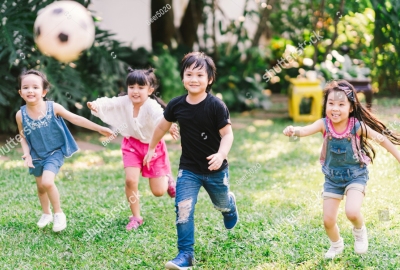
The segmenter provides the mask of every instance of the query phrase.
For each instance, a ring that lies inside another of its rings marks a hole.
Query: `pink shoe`
[[[143,219],[140,219],[133,216],[132,216],[128,218],[130,219],[128,220],[130,220],[126,227],[127,230],[129,231],[133,229],[139,229],[137,228],[143,224]]]
[[[168,177],[168,187],[167,191],[168,195],[172,198],[175,198],[176,194],[176,184],[174,180],[170,174],[165,175]]]

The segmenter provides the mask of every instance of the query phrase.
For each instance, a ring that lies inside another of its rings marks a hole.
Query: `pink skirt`
[[[147,153],[149,145],[142,142],[132,137],[125,137],[122,142],[121,147],[123,158],[124,168],[129,167],[136,167],[141,169],[142,176],[148,178],[157,178],[171,173],[170,161],[169,160],[167,148],[164,140],[162,139],[157,145],[155,150],[155,154],[150,163],[150,169],[147,168],[147,166],[143,166],[143,162],[144,158]]]

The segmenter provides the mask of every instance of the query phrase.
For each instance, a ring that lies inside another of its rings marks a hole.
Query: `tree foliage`
[[[94,45],[82,53],[78,60],[67,64],[61,63],[50,57],[45,56],[38,51],[33,39],[33,27],[37,11],[54,1],[27,0],[5,1],[1,6],[2,14],[0,29],[0,78],[1,82],[0,93],[0,130],[8,132],[16,132],[15,114],[23,103],[17,91],[17,79],[21,72],[28,69],[37,69],[43,71],[47,76],[52,85],[47,96],[48,100],[54,100],[70,110],[86,117],[90,117],[90,113],[86,107],[86,101],[105,95],[111,96],[115,95],[124,88],[124,81],[127,66],[142,66],[149,65],[148,53],[142,49],[135,51],[113,39],[113,33],[96,28],[96,36]],[[80,3],[86,6],[91,2],[81,0]]]
[[[53,58],[42,55],[33,42],[33,25],[37,11],[54,1],[27,0],[3,1],[0,7],[0,130],[16,132],[15,114],[22,103],[17,91],[17,77],[23,70],[33,68],[45,71],[53,85],[48,95],[49,99],[55,100],[72,111],[87,117],[91,116],[85,105],[86,101],[105,95],[112,96],[125,89],[126,67],[143,68],[151,65],[156,67],[161,84],[158,94],[167,101],[174,96],[184,93],[179,74],[179,63],[185,53],[197,48],[212,56],[217,66],[217,80],[213,87],[214,93],[221,94],[229,109],[240,111],[256,107],[266,107],[265,89],[284,93],[288,85],[287,77],[296,77],[303,69],[319,68],[320,64],[330,57],[344,45],[350,48],[349,56],[372,70],[371,74],[374,85],[382,93],[394,94],[399,92],[400,63],[399,59],[400,45],[400,3],[395,0],[362,0],[356,1],[334,0],[281,0],[257,1],[243,0],[244,8],[242,15],[238,18],[230,19],[221,7],[221,0],[189,0],[179,25],[174,25],[173,0],[151,0],[151,17],[158,17],[150,25],[153,51],[149,52],[142,48],[135,50],[113,39],[113,33],[96,28],[96,40],[94,46],[82,53],[78,60],[68,64],[60,63]],[[324,37],[323,39],[305,48],[303,55],[298,59],[298,64],[282,70],[275,78],[267,83],[262,78],[265,71],[273,68],[286,52],[288,45],[297,47],[300,42],[308,41],[315,31]],[[255,31],[248,31],[246,22],[256,22]],[[168,4],[172,8],[160,16],[156,14]],[[304,58],[309,58],[314,61],[311,66],[304,66]],[[81,4],[88,6],[91,1],[79,0]],[[332,74],[325,72],[324,77],[329,80]]]

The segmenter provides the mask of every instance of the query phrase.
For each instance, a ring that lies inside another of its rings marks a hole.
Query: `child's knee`
[[[41,186],[43,189],[48,190],[54,187],[55,185],[53,181],[42,181]]]
[[[324,225],[324,227],[327,228],[333,228],[331,227],[335,226],[337,220],[336,216],[326,215],[325,214],[323,219]]]
[[[232,207],[231,207],[233,203],[233,199],[228,195],[222,194],[218,194],[218,196],[214,196],[213,201],[212,199],[214,208],[222,213],[225,213],[230,212]]]
[[[192,198],[188,198],[177,203],[177,219],[176,223],[178,224],[181,223],[185,223],[189,221],[190,213],[192,212],[193,204],[193,200]]]
[[[157,189],[153,190],[152,188],[152,192],[154,196],[159,197],[163,196],[165,192],[165,190]]]
[[[138,186],[139,179],[134,177],[126,177],[125,181],[125,185],[128,187],[133,188]]]
[[[46,188],[42,185],[44,184],[38,184],[37,187],[38,193],[42,193],[40,194],[45,193],[46,193]]]
[[[346,214],[347,218],[351,221],[357,221],[360,217],[360,212],[354,209],[346,209]]]

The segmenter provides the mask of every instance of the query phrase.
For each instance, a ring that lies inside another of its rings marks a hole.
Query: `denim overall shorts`
[[[29,146],[31,157],[35,168],[29,168],[29,173],[37,177],[41,176],[43,174],[43,170],[49,170],[56,174],[57,174],[64,161],[64,157],[69,157],[79,149],[73,137],[62,118],[54,115],[53,101],[46,101],[46,112],[44,116],[37,120],[32,119],[28,114],[25,105],[21,107],[23,129],[25,138]]]
[[[369,178],[367,166],[370,160],[360,148],[360,140],[356,133],[361,125],[356,118],[350,117],[347,128],[343,133],[339,134],[335,132],[329,118],[323,118],[326,132],[324,136],[324,142],[320,160],[322,167],[322,171],[325,176],[324,190],[322,195],[324,199],[333,198],[342,200],[347,191],[352,190],[357,190],[365,194],[365,189]]]

